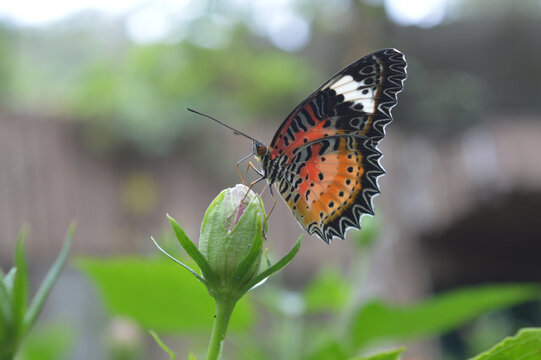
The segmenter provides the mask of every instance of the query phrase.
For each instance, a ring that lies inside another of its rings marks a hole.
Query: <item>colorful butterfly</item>
[[[374,215],[372,198],[380,192],[377,178],[385,173],[379,162],[382,155],[377,146],[385,134],[384,127],[392,121],[391,110],[397,103],[397,95],[403,88],[403,82],[406,78],[406,62],[402,53],[395,49],[382,49],[359,59],[340,71],[309,96],[291,112],[278,129],[269,147],[239,131],[234,131],[253,140],[253,154],[262,164],[261,180],[266,178],[271,188],[274,183],[300,225],[308,234],[314,234],[329,244],[334,237],[343,239],[349,227],[360,229],[361,216],[365,214]]]
[[[403,82],[406,77],[406,62],[403,54],[395,49],[383,49],[361,58],[339,72],[309,96],[289,114],[276,133],[269,147],[258,142],[254,142],[254,155],[262,162],[263,176],[271,185],[275,183],[284,200],[303,229],[329,243],[333,237],[344,238],[348,227],[359,228],[362,214],[374,214],[372,198],[380,193],[377,178],[385,173],[379,162],[382,155],[376,147],[385,134],[384,127],[392,121],[391,110],[397,103],[397,95],[403,88]]]

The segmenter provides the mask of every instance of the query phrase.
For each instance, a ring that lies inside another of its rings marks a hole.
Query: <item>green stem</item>
[[[222,299],[216,298],[216,312],[207,355],[207,360],[218,360],[220,359],[224,341],[231,316],[236,303],[236,301],[232,301],[229,299]]]

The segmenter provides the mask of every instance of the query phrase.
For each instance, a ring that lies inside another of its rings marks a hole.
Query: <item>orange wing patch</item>
[[[358,204],[362,205],[365,213],[373,213],[372,207],[370,202],[363,201],[363,190],[368,191],[375,189],[375,177],[384,173],[377,163],[380,153],[372,148],[368,149],[370,141],[363,137],[348,135],[338,135],[314,141],[300,148],[290,162],[284,166],[284,173],[279,184],[280,193],[292,211],[300,225],[310,233],[322,234],[342,218]],[[371,170],[371,174],[366,173]]]

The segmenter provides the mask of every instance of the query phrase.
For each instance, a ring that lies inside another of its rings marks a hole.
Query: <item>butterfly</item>
[[[271,190],[274,184],[297,221],[304,230],[328,243],[335,237],[343,239],[349,227],[360,229],[361,217],[365,214],[374,215],[373,198],[380,193],[377,178],[385,173],[379,161],[382,155],[377,146],[385,135],[385,126],[392,121],[391,109],[397,104],[397,95],[403,88],[403,83],[406,78],[406,62],[403,54],[395,49],[390,48],[376,51],[357,60],[333,76],[298,105],[281,124],[268,147],[243,133],[219,122],[238,133],[253,140],[253,154],[262,165],[260,180],[267,179]]]

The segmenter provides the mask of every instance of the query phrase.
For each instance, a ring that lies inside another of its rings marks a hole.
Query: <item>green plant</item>
[[[208,315],[215,304],[218,316],[215,320],[207,358],[218,358],[229,323],[229,317],[235,308],[231,324],[233,346],[226,349],[235,359],[328,360],[397,360],[404,349],[402,348],[367,355],[368,350],[390,341],[397,343],[440,335],[469,323],[482,314],[540,298],[541,288],[536,284],[483,285],[452,290],[414,303],[397,305],[383,299],[366,298],[360,301],[358,296],[371,252],[371,245],[376,242],[379,227],[375,221],[364,222],[360,240],[353,238],[359,249],[352,262],[353,268],[347,273],[328,265],[322,266],[319,273],[302,291],[291,291],[279,286],[279,276],[254,292],[245,293],[273,270],[262,250],[264,214],[258,197],[252,196],[244,198],[245,192],[228,189],[221,193],[211,205],[205,215],[198,249],[174,219],[169,218],[176,237],[191,258],[174,261],[190,271],[178,272],[174,264],[156,259],[122,258],[103,260],[84,259],[78,262],[100,289],[111,312],[137,320],[143,327],[165,333],[182,333],[184,341],[197,345],[211,328],[212,318]],[[267,313],[265,327],[258,327],[256,336],[254,302],[259,303],[257,313]],[[294,257],[299,245],[299,241],[290,253],[274,265],[281,267]],[[174,356],[173,352],[154,334],[160,347]],[[196,348],[190,359],[204,358],[203,352]],[[192,280],[197,278],[205,287]],[[192,270],[197,265],[201,271]]]
[[[167,253],[153,240],[156,246],[165,254],[193,274],[199,281],[205,285],[209,294],[215,299],[216,309],[211,336],[207,354],[207,360],[212,360],[220,358],[231,316],[237,302],[250,290],[287,265],[297,253],[301,244],[300,238],[287,255],[272,266],[268,260],[266,268],[260,270],[263,253],[263,239],[265,235],[265,211],[261,198],[250,191],[242,184],[235,187],[222,191],[209,207],[203,219],[198,249],[175,220],[169,217],[171,225],[179,242],[186,252],[197,264],[201,270],[201,275]]]
[[[303,290],[296,292],[286,291],[275,283],[261,290],[255,298],[270,312],[269,323],[265,327],[266,333],[257,337],[265,341],[251,346],[265,349],[265,359],[304,360],[338,360],[355,358],[380,345],[391,342],[397,343],[438,336],[470,323],[481,315],[526,302],[540,300],[541,288],[535,284],[489,284],[460,288],[435,295],[430,298],[407,304],[394,304],[384,299],[366,298],[360,300],[358,295],[362,289],[362,276],[366,273],[367,263],[371,254],[370,246],[378,235],[376,223],[370,218],[364,218],[363,229],[360,233],[359,251],[352,261],[352,268],[346,273],[328,265],[322,266],[321,270]],[[255,341],[249,337],[242,345],[249,346]]]
[[[19,349],[24,338],[31,329],[40,313],[46,299],[59,276],[66,261],[75,228],[73,223],[67,232],[64,244],[56,260],[45,277],[33,299],[28,306],[29,283],[27,263],[25,255],[25,242],[28,232],[25,227],[19,234],[14,255],[14,265],[6,275],[0,269],[0,360],[10,360],[14,358]]]

